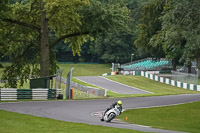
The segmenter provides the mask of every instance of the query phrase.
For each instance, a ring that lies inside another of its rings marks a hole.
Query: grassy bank
[[[111,64],[64,64],[58,63],[59,68],[64,71],[63,72],[62,74],[64,78],[65,77],[66,77],[68,72],[74,67],[73,76],[100,76],[104,73],[107,73],[111,71],[110,68],[111,68]],[[6,68],[0,68],[0,77],[2,76],[3,72],[3,70]],[[3,63],[1,64],[5,67],[9,65],[9,63]]]
[[[74,123],[61,121],[47,118],[44,118],[27,115],[16,113],[4,111],[0,110],[0,122],[1,120],[0,128],[0,132],[3,133],[56,133],[100,133],[104,132],[115,133],[140,133],[142,132],[125,129],[120,129],[108,127],[99,126],[87,125],[88,124]]]
[[[151,92],[152,92],[157,95],[168,95],[185,94],[189,94],[200,93],[196,91],[187,90],[182,88],[176,87],[162,83],[154,81],[144,77],[140,76],[109,76],[111,77],[107,77],[107,78],[124,84],[138,88],[144,90]]]
[[[73,77],[78,76],[100,76],[104,73],[107,73],[111,71],[111,69],[110,71],[111,65],[109,64],[58,64],[61,70],[64,70],[62,75],[64,76],[62,77],[67,77],[67,74],[71,69],[72,68],[74,67],[73,73]]]
[[[177,131],[181,131],[193,133],[198,133],[200,132],[200,128],[199,124],[200,122],[200,102],[194,102],[196,103],[191,103],[173,106],[161,107],[150,108],[142,109],[134,109],[123,112],[119,118],[129,123],[139,124],[142,125],[151,126],[156,128],[173,130]],[[124,120],[127,116],[128,120]]]

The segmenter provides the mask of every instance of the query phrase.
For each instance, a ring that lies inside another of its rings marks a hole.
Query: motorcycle
[[[115,117],[120,115],[120,111],[118,106],[116,104],[115,108],[110,109],[110,110],[105,113],[102,114],[102,118],[100,120],[102,121],[111,122],[111,119],[112,121]]]

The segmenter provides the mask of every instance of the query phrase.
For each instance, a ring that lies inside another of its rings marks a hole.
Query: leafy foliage
[[[124,26],[119,29],[117,33],[112,31],[109,32],[103,36],[95,38],[95,43],[91,43],[91,48],[93,52],[97,54],[94,55],[99,57],[99,61],[108,62],[108,63],[112,62],[119,63],[124,63],[129,62],[131,58],[131,54],[134,53],[134,58],[142,57],[140,56],[143,55],[144,51],[143,53],[138,53],[138,52],[133,44],[134,40],[135,41],[137,34],[137,28],[136,24],[138,23],[137,19],[139,14],[138,14],[140,7],[143,2],[137,0],[134,0],[130,1],[126,1],[127,6],[130,10],[130,13],[131,19],[127,19],[126,21],[128,25],[128,27],[124,27]]]
[[[177,61],[184,62],[188,65],[191,65],[191,61],[196,60],[200,63],[200,48],[199,50],[200,45],[199,41],[200,37],[199,35],[200,31],[200,21],[199,16],[200,12],[199,8],[198,8],[200,4],[199,0],[162,0],[164,1],[156,0],[151,0],[145,4],[142,8],[140,20],[139,25],[138,23],[139,28],[139,32],[137,40],[135,41],[135,45],[146,52],[150,52],[152,56],[161,57],[165,55],[167,58],[171,59],[176,63]],[[200,64],[198,67],[200,68]]]
[[[187,0],[179,1],[171,0],[166,3],[165,8],[166,12],[162,19],[163,21],[163,30],[165,31],[166,41],[167,43],[167,40],[175,41],[178,43],[168,43],[168,47],[173,47],[178,44],[183,46],[178,49],[183,49],[183,53],[181,57],[181,61],[186,61],[187,64],[196,58],[199,58],[200,52],[200,35],[199,37],[200,29],[200,21],[199,16],[200,12],[199,10],[200,2],[197,0],[193,0],[191,1]]]
[[[149,53],[153,56],[159,58],[163,56],[163,51],[161,45],[160,47],[160,43],[149,43],[152,42],[151,38],[159,38],[158,31],[162,30],[161,29],[161,23],[160,19],[159,19],[163,10],[163,6],[164,2],[159,0],[150,0],[148,3],[142,6],[141,17],[138,25],[139,27],[139,32],[137,40],[135,41],[135,45],[139,48],[141,48],[144,52]]]
[[[4,53],[2,57],[9,56],[12,63],[12,65],[6,68],[3,78],[4,80],[8,80],[7,86],[16,87],[19,80],[21,85],[29,78],[29,74],[34,77],[38,77],[40,72],[40,76],[46,76],[50,74],[54,74],[57,68],[55,60],[55,56],[52,50],[56,45],[63,41],[71,47],[74,55],[76,54],[80,55],[81,45],[89,39],[93,39],[100,36],[106,36],[107,33],[128,30],[129,16],[129,10],[123,2],[122,0],[110,0],[106,1],[90,0],[53,0],[55,1],[47,0],[42,1],[36,0],[28,0],[16,2],[4,3],[0,5],[1,6],[6,7],[1,9],[0,26],[0,44],[2,44],[0,48],[0,53]],[[9,8],[9,10],[5,9]],[[43,50],[48,49],[50,50]]]
[[[118,34],[108,34],[108,35],[106,39],[102,38],[96,39],[95,44],[95,46],[94,46],[98,56],[100,56],[102,60],[108,63],[109,62],[121,63],[125,63],[130,61],[130,57],[132,53],[136,50],[133,44],[133,39],[132,34],[125,33],[122,33]]]

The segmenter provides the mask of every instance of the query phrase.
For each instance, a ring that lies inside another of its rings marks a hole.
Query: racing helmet
[[[121,105],[120,106],[122,105],[122,101],[119,100],[117,103],[117,105]]]

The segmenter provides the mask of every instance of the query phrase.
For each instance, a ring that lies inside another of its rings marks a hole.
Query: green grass
[[[168,95],[185,94],[191,94],[198,93],[200,92],[188,90],[182,88],[176,87],[162,83],[156,81],[140,76],[126,76],[122,75],[124,76],[111,76],[106,78],[125,84],[131,86],[154,93],[153,95]]]
[[[128,110],[122,113],[118,118],[119,118],[125,121],[126,116],[128,118],[127,122],[130,123],[138,124],[142,125],[151,126],[155,128],[166,129],[171,130],[188,132],[193,133],[199,133],[200,131],[200,102],[194,102],[196,103],[191,103],[173,106],[160,107],[150,108],[140,109],[136,109]]]
[[[100,76],[104,73],[107,73],[111,71],[111,69],[110,71],[111,65],[109,64],[58,64],[59,68],[62,70],[63,70],[62,76],[65,77],[67,77],[67,73],[74,67],[73,76]],[[0,77],[2,76],[4,68],[0,68]],[[4,67],[9,65],[9,63],[2,63],[2,64]]]
[[[101,76],[102,74],[110,72],[111,70],[110,71],[111,65],[109,64],[58,64],[58,65],[62,71],[63,70],[64,70],[62,75],[63,77],[67,77],[67,74],[71,69],[73,66],[74,68],[72,77],[73,75],[73,77],[78,76]]]
[[[125,129],[120,129],[108,127],[98,126],[84,124],[78,123],[74,123],[61,121],[47,118],[35,117],[36,116],[27,115],[0,110],[0,122],[1,120],[0,127],[0,133],[100,133],[104,132],[115,133],[140,133],[142,132]]]
[[[94,85],[89,84],[85,82],[79,80],[75,78],[73,78],[72,81],[73,81],[84,86],[88,86],[100,89],[103,89]]]

